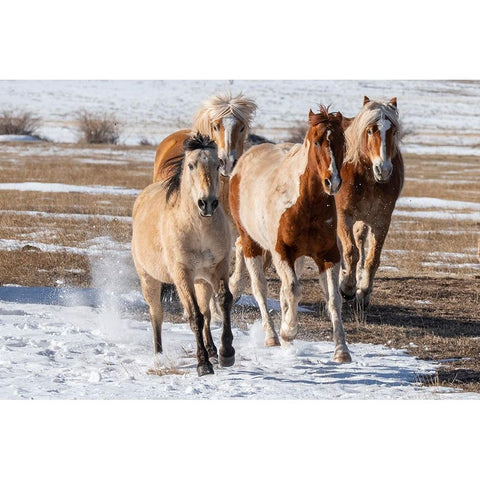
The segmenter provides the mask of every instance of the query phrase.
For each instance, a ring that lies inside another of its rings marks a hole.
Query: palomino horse
[[[205,101],[202,107],[195,116],[192,130],[183,130],[175,132],[164,139],[159,145],[156,152],[153,181],[162,181],[164,173],[163,164],[172,158],[182,154],[183,150],[183,142],[194,132],[199,132],[204,135],[208,135],[217,144],[219,158],[221,162],[220,173],[221,173],[220,202],[223,206],[225,211],[229,214],[228,197],[228,183],[229,177],[236,162],[243,152],[245,140],[250,126],[255,114],[257,106],[253,100],[241,94],[234,97],[230,92],[214,96]]]
[[[343,183],[336,199],[338,222],[338,233],[343,252],[343,268],[340,289],[345,300],[356,300],[357,305],[362,309],[368,306],[373,287],[374,276],[379,265],[381,252],[389,227],[393,210],[402,188],[404,180],[404,164],[399,148],[400,128],[397,99],[393,98],[387,103],[372,101],[365,96],[363,108],[355,118],[346,120],[349,126],[345,129],[346,145],[346,157],[341,172]]]
[[[223,324],[222,344],[219,354],[220,366],[231,366],[234,362],[230,316],[232,297],[228,286],[229,262],[231,246],[227,218],[218,200],[219,177],[218,172],[220,165],[216,145],[209,137],[199,134],[184,141],[181,157],[171,159],[166,166],[168,175],[163,182],[152,184],[142,191],[135,203],[133,211],[133,225],[132,252],[137,272],[140,278],[143,295],[149,306],[154,336],[155,353],[162,352],[161,330],[163,314],[160,296],[162,283],[174,283],[196,339],[197,346],[198,376],[213,373],[212,365],[209,359],[218,355],[210,333],[209,322],[204,322],[204,312],[209,308],[201,300],[205,291],[216,294],[221,308]]]
[[[347,362],[352,360],[346,345],[341,313],[341,299],[338,289],[338,281],[340,266],[340,253],[337,245],[335,201],[333,197],[341,186],[340,170],[344,154],[344,133],[341,125],[342,117],[341,113],[329,113],[328,108],[321,106],[319,114],[309,113],[309,128],[303,143],[289,148],[284,145],[264,144],[250,148],[239,160],[233,172],[230,182],[230,207],[241,237],[241,248],[251,280],[253,292],[260,309],[265,336],[265,346],[279,345],[278,337],[266,307],[267,285],[263,270],[262,252],[266,250],[271,252],[273,263],[281,280],[280,296],[282,313],[280,334],[284,342],[292,341],[297,333],[297,309],[301,290],[298,278],[304,255],[313,258],[319,270],[321,283],[327,298],[327,309],[332,322],[335,345],[334,361]]]

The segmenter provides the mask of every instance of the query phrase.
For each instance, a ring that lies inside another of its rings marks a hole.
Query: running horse
[[[342,246],[343,266],[340,285],[341,295],[348,301],[354,300],[360,309],[364,309],[369,305],[375,274],[379,266],[382,248],[390,225],[392,213],[403,186],[404,178],[404,165],[399,146],[399,140],[401,135],[397,99],[393,98],[388,102],[373,101],[365,96],[363,107],[357,116],[352,119],[344,119],[346,143],[346,156],[341,172],[343,183],[336,198],[338,225],[338,235]]]
[[[141,192],[134,205],[132,220],[132,253],[136,269],[139,276],[143,295],[148,305],[154,336],[154,353],[162,353],[161,330],[164,316],[159,294],[163,283],[175,284],[187,318],[195,335],[197,346],[198,376],[214,373],[211,361],[218,359],[221,366],[230,366],[234,364],[235,352],[233,347],[230,314],[233,299],[228,287],[230,255],[231,251],[228,220],[218,200],[220,162],[217,153],[217,146],[209,137],[198,134],[194,137],[188,137],[182,145],[183,155],[174,158],[167,164],[169,175],[164,181],[151,184]],[[203,299],[206,292],[210,295],[215,292],[221,310],[223,323],[222,344],[218,355],[211,335],[209,322],[205,322],[205,312],[209,308]]]
[[[230,217],[228,202],[228,185],[229,177],[237,160],[243,153],[245,141],[256,111],[257,106],[255,102],[241,93],[234,97],[231,92],[213,96],[204,102],[201,108],[195,115],[192,130],[185,129],[175,132],[164,139],[157,148],[154,167],[153,182],[159,182],[168,174],[163,167],[170,159],[183,154],[183,142],[189,137],[198,132],[204,135],[208,135],[217,145],[219,158],[221,163],[220,172],[221,176],[219,200],[226,212]]]
[[[309,129],[302,144],[290,145],[276,144],[264,144],[252,147],[241,157],[233,171],[230,183],[230,208],[242,241],[235,246],[243,249],[243,257],[249,273],[253,292],[261,312],[266,346],[275,346],[280,344],[274,325],[266,306],[267,284],[263,268],[262,252],[268,251],[281,281],[280,297],[282,317],[280,335],[284,342],[290,342],[297,336],[297,308],[301,293],[299,279],[305,255],[311,257],[317,265],[327,302],[327,310],[333,325],[333,335],[335,343],[334,360],[338,362],[350,362],[351,357],[346,344],[342,320],[342,304],[338,286],[340,266],[340,253],[337,245],[335,204],[334,197],[341,185],[340,170],[344,155],[344,136],[341,113],[330,113],[327,107],[321,106],[319,113],[309,112]]]

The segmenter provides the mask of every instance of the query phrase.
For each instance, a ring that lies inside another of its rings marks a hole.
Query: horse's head
[[[197,133],[196,135],[187,139],[183,144],[185,155],[183,165],[182,178],[183,186],[189,193],[198,209],[200,215],[204,217],[211,217],[219,205],[218,195],[219,187],[219,178],[218,171],[220,167],[220,163],[215,142],[207,136]]]
[[[371,101],[366,95],[364,98],[363,111],[365,111],[367,120],[363,126],[362,139],[364,156],[371,162],[373,174],[376,182],[385,183],[390,179],[393,169],[392,159],[396,154],[398,142],[399,130],[397,103],[396,97],[392,98],[387,104]]]
[[[194,128],[204,134],[208,134],[215,142],[218,148],[218,154],[221,164],[220,173],[224,176],[230,175],[238,159],[243,152],[244,144],[249,128],[254,116],[257,107],[254,101],[246,97],[242,93],[233,98],[230,92],[212,97],[205,102],[202,109],[198,112],[194,122]]]
[[[224,176],[229,176],[238,159],[243,152],[243,148],[248,130],[248,125],[246,125],[240,120],[233,115],[228,115],[220,119],[216,120],[211,123],[211,136],[218,147],[218,153],[221,163],[220,173]]]
[[[310,109],[309,116],[309,123],[310,127],[305,138],[305,143],[309,145],[309,157],[315,161],[324,191],[329,195],[335,195],[338,191],[342,183],[340,172],[344,157],[345,141],[342,125],[342,115],[340,112],[332,113],[328,113],[328,107],[320,106],[320,113],[313,113]]]

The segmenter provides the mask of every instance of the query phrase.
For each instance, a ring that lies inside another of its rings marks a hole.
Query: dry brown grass
[[[82,135],[81,141],[82,141],[88,144],[117,144],[120,136],[120,124],[117,118],[111,114],[98,114],[85,111],[81,111],[78,115],[77,120],[77,126]]]
[[[345,325],[348,342],[367,342],[405,349],[419,358],[443,361],[436,377],[422,379],[426,385],[453,386],[480,392],[480,364],[478,345],[480,334],[480,270],[473,266],[466,268],[465,263],[475,264],[480,225],[474,222],[411,218],[407,216],[394,216],[382,258],[381,270],[377,274],[371,306],[366,315],[344,308]],[[0,239],[22,240],[24,245],[30,242],[85,248],[99,237],[108,237],[124,245],[130,242],[131,224],[122,220],[130,215],[135,196],[29,192],[1,191]],[[112,185],[141,189],[151,182],[155,147],[53,145],[39,144],[29,146],[10,144],[0,150],[0,182],[19,182],[34,181],[89,185]],[[0,250],[0,284],[15,284],[35,286],[69,285],[83,287],[92,286],[91,257],[65,252],[50,252],[26,248],[10,251]],[[436,158],[410,155],[405,157],[407,179],[403,195],[429,197],[480,202],[480,191],[477,180],[480,169],[480,159],[445,156]],[[311,308],[314,313],[299,314],[300,338],[312,340],[332,340],[331,325],[324,313],[315,265],[308,260],[302,281],[303,295],[301,303]],[[232,321],[242,329],[260,316],[257,308],[234,306]],[[279,283],[273,270],[268,270],[269,296],[278,299]],[[27,211],[89,215],[88,217],[32,216]],[[156,366],[149,374],[183,374],[180,368],[170,372],[168,366]],[[169,321],[182,321],[181,312],[177,311],[169,317]],[[122,221],[105,218],[101,215],[120,216]],[[275,323],[279,324],[280,314],[274,313]]]
[[[31,136],[36,135],[40,122],[40,118],[34,116],[31,112],[21,111],[9,111],[5,110],[0,113],[0,135],[27,135]]]

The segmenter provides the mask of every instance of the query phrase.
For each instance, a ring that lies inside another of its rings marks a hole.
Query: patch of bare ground
[[[434,377],[419,379],[426,385],[450,386],[480,392],[480,268],[476,254],[480,226],[477,221],[433,218],[415,218],[407,213],[394,216],[382,256],[382,263],[376,278],[371,306],[365,315],[352,311],[348,305],[343,306],[347,341],[373,343],[404,349],[418,358],[439,361],[441,366]],[[13,284],[32,286],[93,286],[92,258],[88,251],[93,247],[101,248],[105,238],[125,253],[131,237],[130,217],[135,196],[5,190],[0,192],[0,251],[0,285]],[[35,182],[117,186],[140,190],[150,183],[156,146],[139,147],[37,143],[33,144],[6,144],[0,146],[0,182]],[[480,158],[469,157],[406,155],[406,182],[402,196],[427,197],[480,203]],[[307,261],[302,284],[303,293],[301,304],[312,311],[299,313],[299,338],[313,340],[332,340],[331,325],[323,311],[322,298],[313,262]],[[242,329],[260,318],[258,308],[238,306],[233,307],[233,322]],[[276,274],[270,269],[268,273],[269,297],[278,299],[280,285]],[[180,309],[172,303],[168,308],[168,321],[182,321]],[[162,375],[169,366],[159,366],[149,373]],[[278,327],[281,314],[272,312]],[[434,212],[440,209],[425,209]]]

